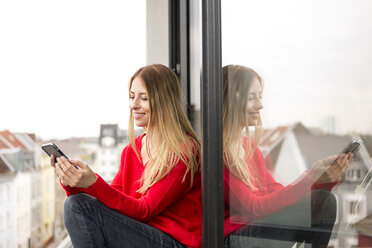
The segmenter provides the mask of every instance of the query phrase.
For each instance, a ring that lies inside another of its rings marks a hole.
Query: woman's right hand
[[[50,157],[50,160],[51,166],[55,168],[55,155],[52,154]]]
[[[317,184],[334,183],[340,181],[344,175],[346,170],[348,166],[352,160],[352,152],[347,154],[341,154],[337,156],[331,156],[324,159],[318,161],[311,171],[310,176],[313,181]]]
[[[89,166],[77,160],[69,160],[64,157],[57,158],[57,164],[55,161],[54,154],[51,157],[51,164],[56,170],[56,175],[64,186],[76,187],[87,188],[93,184],[97,180],[97,176],[89,167]]]

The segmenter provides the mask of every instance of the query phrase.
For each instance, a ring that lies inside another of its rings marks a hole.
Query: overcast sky
[[[336,131],[340,133],[353,132],[367,132],[372,134],[372,0],[282,0],[278,1],[272,0],[251,1],[241,0],[223,0],[222,5],[222,30],[223,64],[241,64],[255,69],[263,78],[265,82],[264,97],[264,125],[273,126],[301,121],[306,125],[312,127],[321,127],[329,116],[336,120]]]
[[[128,116],[127,89],[129,78],[135,71],[146,63],[146,9],[145,0],[123,1],[70,0],[62,1],[46,0],[42,1],[13,0],[0,2],[0,130],[8,129],[13,132],[32,132],[43,138],[62,138],[74,136],[99,136],[100,123],[119,123],[122,128],[126,128]]]
[[[96,1],[92,0],[42,1],[13,0],[0,2],[0,130],[7,129],[13,132],[28,132],[35,133],[42,138],[63,138],[75,136],[98,136],[101,123],[118,123],[121,128],[126,128],[128,119],[127,84],[133,72],[146,63],[146,11],[145,0],[127,1]],[[263,117],[265,126],[275,126],[301,121],[308,126],[321,126],[325,118],[332,116],[337,120],[337,128],[340,133],[355,131],[372,133],[372,0],[309,0],[305,1],[289,0],[222,0],[223,64],[242,64],[253,68],[264,78],[265,84]]]

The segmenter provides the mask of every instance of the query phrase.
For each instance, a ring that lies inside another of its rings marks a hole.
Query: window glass
[[[8,129],[12,132],[21,132],[34,133],[43,139],[98,136],[101,123],[116,123],[126,129],[129,116],[128,103],[128,81],[135,71],[146,64],[146,1],[113,1],[109,3],[87,1],[89,0],[57,2],[38,0],[32,2],[21,0],[0,2],[0,32],[3,36],[0,40],[0,80],[3,94],[0,100],[0,106],[7,106],[2,109],[2,120],[0,124],[0,130]],[[51,115],[58,113],[66,118],[58,122],[54,115],[51,120]]]
[[[191,113],[190,120],[194,129],[197,134],[201,137],[201,118],[200,116],[201,112],[200,91],[201,75],[202,59],[201,61],[202,54],[201,45],[202,47],[201,20],[201,2],[196,0],[190,0],[189,3],[190,13],[189,11],[190,30],[189,34],[190,50],[190,99],[190,107]]]
[[[370,102],[372,91],[370,68],[372,61],[372,1],[330,0],[322,1],[280,1],[268,0],[262,1],[222,0],[222,8],[223,108],[225,227],[225,245],[232,247],[244,247],[256,245],[262,247],[290,247],[304,243],[315,246],[350,247],[361,245],[372,246],[372,235],[370,222],[372,218],[372,194],[367,190],[371,176],[372,106]],[[353,155],[341,155],[343,150],[353,141],[357,140],[360,145]]]
[[[56,245],[67,236],[63,220],[63,206],[66,196],[47,157],[40,148],[41,144],[48,143],[52,140],[72,159],[82,160],[98,173],[94,165],[100,165],[96,158],[102,158],[97,138],[100,134],[100,125],[107,123],[117,124],[123,129],[127,128],[129,115],[128,100],[128,81],[135,71],[146,64],[146,1],[115,1],[105,2],[84,0],[78,1],[19,0],[15,1],[0,1],[0,103],[1,109],[0,134],[0,168],[0,204],[2,212],[15,214],[1,217],[1,226],[8,225],[5,233],[0,239],[6,247],[43,247],[52,239],[56,240]],[[102,177],[113,177],[110,167],[111,162],[107,158]],[[44,235],[41,245],[39,235],[34,235],[35,231]],[[117,169],[120,162],[119,156],[116,160]],[[7,130],[14,135],[6,136]],[[3,237],[9,237],[11,241],[7,241]],[[22,133],[33,134],[28,137]],[[120,149],[127,145],[121,144]],[[43,221],[42,216],[48,216]]]

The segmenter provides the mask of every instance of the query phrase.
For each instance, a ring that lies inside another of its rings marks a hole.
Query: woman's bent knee
[[[312,192],[312,212],[313,220],[316,220],[316,222],[325,223],[332,223],[335,221],[337,213],[337,201],[335,196],[332,192],[323,190],[319,190]]]
[[[64,215],[65,223],[72,221],[76,218],[76,215],[84,215],[84,213],[88,212],[90,208],[94,205],[94,202],[98,200],[97,199],[87,194],[82,193],[71,195],[65,200],[64,207]]]
[[[68,210],[74,210],[82,208],[82,207],[92,205],[97,199],[92,196],[89,195],[84,193],[77,193],[79,194],[74,194],[69,196],[65,201],[64,205],[65,211]]]

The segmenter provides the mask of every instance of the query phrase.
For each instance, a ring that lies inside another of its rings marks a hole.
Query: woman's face
[[[150,108],[147,91],[145,85],[143,81],[140,77],[136,77],[132,82],[131,88],[130,89],[129,106],[133,116],[135,123],[136,126],[141,127],[145,129],[147,128],[150,117]]]
[[[251,84],[251,86],[247,96],[247,108],[246,108],[249,126],[255,126],[260,116],[260,111],[263,107],[262,102],[262,90],[260,81],[256,78],[254,78]]]

